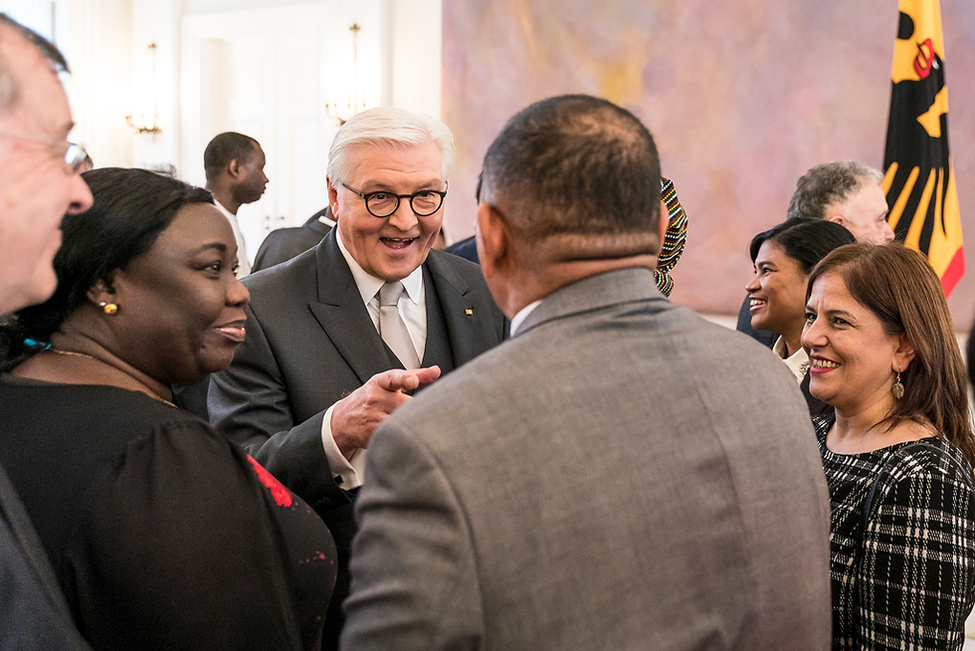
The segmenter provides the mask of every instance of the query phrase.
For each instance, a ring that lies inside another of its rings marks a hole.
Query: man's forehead
[[[37,47],[15,30],[0,23],[0,54],[18,84],[17,101],[3,114],[2,119],[20,121],[26,125],[34,124],[41,130],[32,137],[62,138],[67,136],[73,125],[65,91],[59,72]]]
[[[350,151],[353,174],[363,180],[381,180],[388,177],[403,177],[408,176],[415,181],[422,176],[422,182],[442,180],[442,164],[440,152],[433,140],[414,144],[404,143],[363,143],[355,145]]]
[[[6,24],[0,22],[0,52],[6,59],[5,64],[10,67],[16,69],[18,64],[35,65],[42,62],[56,77],[57,72],[54,66],[35,44],[17,30]]]
[[[851,194],[845,203],[847,208],[853,207],[872,212],[876,210],[882,210],[886,211],[886,200],[880,185],[873,183],[869,183],[861,186]]]

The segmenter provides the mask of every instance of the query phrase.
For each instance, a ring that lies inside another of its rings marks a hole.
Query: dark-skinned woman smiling
[[[826,255],[837,247],[854,242],[854,236],[844,227],[826,220],[797,218],[786,221],[755,236],[750,243],[750,254],[754,267],[754,277],[746,286],[750,301],[751,324],[753,328],[778,334],[773,350],[793,372],[797,379],[812,417],[828,415],[830,408],[809,394],[808,357],[801,345],[801,335],[805,320],[805,294],[808,277],[814,266]]]
[[[59,289],[47,303],[20,311],[7,327],[7,340],[27,345],[11,352],[19,362],[2,380],[0,454],[52,560],[80,630],[95,649],[255,649],[314,649],[320,645],[321,626],[335,578],[335,548],[327,528],[309,507],[208,424],[171,404],[170,384],[191,384],[228,366],[243,336],[248,292],[234,276],[237,252],[232,229],[206,191],[146,170],[107,168],[85,173],[95,204],[84,214],[64,217],[62,247],[55,258]]]

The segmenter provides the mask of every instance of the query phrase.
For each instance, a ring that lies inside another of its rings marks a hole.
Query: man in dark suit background
[[[330,207],[326,207],[313,215],[301,227],[282,228],[271,231],[265,238],[258,249],[251,273],[262,270],[289,260],[317,245],[335,224]]]
[[[425,390],[376,428],[356,511],[360,524],[352,555],[352,589],[341,646],[351,650],[412,650],[710,649],[824,651],[830,644],[829,500],[814,433],[792,373],[760,344],[669,303],[656,287],[653,273],[667,224],[660,216],[659,162],[651,134],[632,114],[601,99],[565,95],[536,103],[512,118],[486,153],[477,225],[479,258],[492,295],[511,321],[512,338]]]
[[[330,207],[337,224],[314,249],[244,280],[252,298],[247,310],[246,337],[229,369],[212,377],[208,403],[212,422],[256,457],[269,471],[311,505],[328,522],[340,554],[339,576],[326,625],[327,643],[336,644],[341,618],[341,599],[347,591],[346,553],[353,534],[352,493],[361,483],[367,445],[376,425],[410,398],[409,393],[503,341],[507,324],[492,299],[477,265],[431,248],[442,224],[448,174],[454,155],[452,135],[441,122],[398,109],[382,108],[361,112],[338,130],[329,152],[327,180]]]

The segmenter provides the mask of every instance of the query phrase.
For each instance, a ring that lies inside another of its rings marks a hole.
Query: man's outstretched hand
[[[401,405],[412,398],[407,392],[429,384],[439,378],[441,371],[437,365],[413,370],[394,369],[374,375],[363,385],[335,404],[331,417],[330,426],[333,437],[340,451],[346,458],[350,457],[356,449],[366,448],[375,428]]]

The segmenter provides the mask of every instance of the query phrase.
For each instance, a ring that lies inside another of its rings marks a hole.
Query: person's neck
[[[233,195],[229,188],[208,184],[205,188],[210,191],[216,201],[217,201],[231,214],[236,215],[241,203],[233,198]]]
[[[112,386],[140,392],[165,402],[171,402],[173,396],[170,386],[151,377],[125,361],[96,339],[76,333],[58,331],[51,335],[51,349],[38,354],[13,369],[12,374],[33,379],[66,384],[92,384]]]
[[[935,431],[930,425],[910,421],[902,422],[890,429],[885,421],[894,409],[894,401],[893,396],[888,394],[884,396],[875,396],[873,400],[862,401],[862,406],[835,406],[836,420],[827,437],[827,446],[831,451],[842,454],[856,454],[878,450],[900,442],[918,440],[927,436],[935,435]]]
[[[790,357],[800,350],[801,346],[802,325],[798,329],[794,329],[782,334],[783,339],[786,349],[786,358]]]
[[[863,438],[876,429],[878,424],[884,421],[891,410],[893,399],[873,403],[863,406],[856,406],[840,407],[836,409],[836,426],[834,432],[836,441],[851,441]]]

